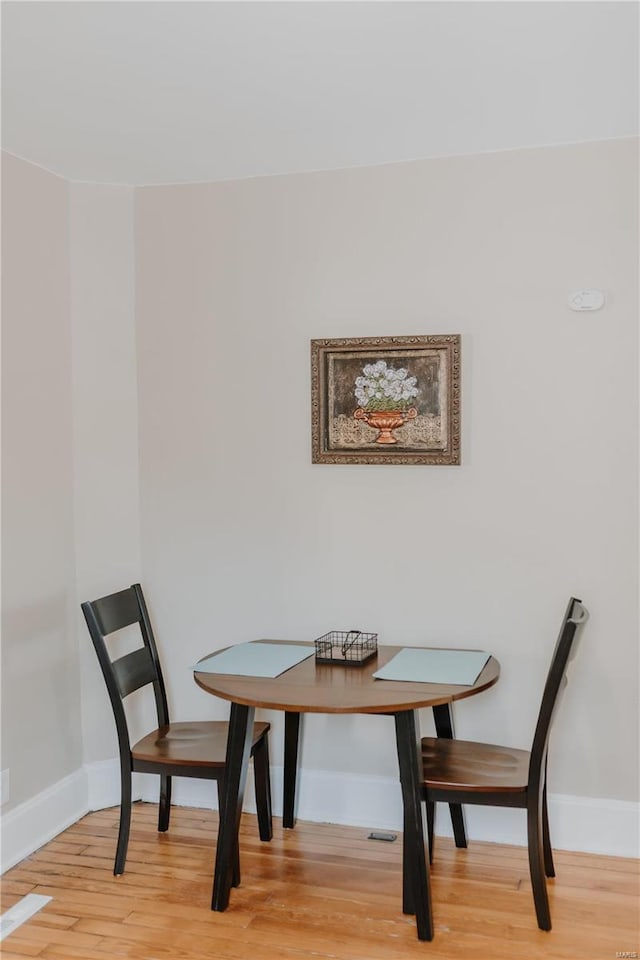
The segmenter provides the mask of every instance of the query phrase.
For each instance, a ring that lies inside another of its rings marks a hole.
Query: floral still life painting
[[[312,460],[316,463],[409,463],[454,465],[460,462],[460,335],[426,336],[313,340],[311,344],[312,362]]]

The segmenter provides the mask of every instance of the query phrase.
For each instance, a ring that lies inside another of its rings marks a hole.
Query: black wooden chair
[[[567,665],[576,648],[576,641],[588,614],[580,600],[571,597],[566,610],[546,681],[531,751],[520,750],[485,743],[429,738],[422,738],[423,774],[423,797],[426,802],[430,860],[433,856],[433,834],[435,802],[486,805],[527,809],[529,866],[538,926],[543,930],[551,930],[551,923],[546,878],[555,876],[548,824],[546,774],[549,733],[560,691],[566,684]]]
[[[178,776],[218,781],[218,799],[222,796],[221,782],[225,774],[226,749],[228,722],[222,721],[170,722],[165,687],[152,628],[141,586],[135,583],[130,588],[81,605],[106,683],[115,719],[120,754],[121,784],[120,820],[114,874],[124,873],[130,828],[133,771],[160,775],[160,793],[158,831],[168,830],[171,805],[171,777]],[[272,839],[272,826],[268,739],[269,723],[254,723],[251,754],[254,761],[254,778],[260,840],[267,841]],[[158,722],[158,727],[131,747],[124,701],[129,694],[149,684],[153,685]],[[110,659],[105,638],[110,634],[138,623],[144,645],[115,660]],[[236,855],[234,886],[239,884],[239,859]]]

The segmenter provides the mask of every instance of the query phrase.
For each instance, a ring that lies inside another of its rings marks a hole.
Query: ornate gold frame
[[[461,338],[458,334],[438,335],[318,339],[311,341],[312,462],[335,464],[417,464],[460,465]],[[400,364],[408,374],[415,373],[419,393],[414,406],[399,415],[395,424],[383,414],[365,416],[356,399],[349,391],[354,372],[375,360]]]

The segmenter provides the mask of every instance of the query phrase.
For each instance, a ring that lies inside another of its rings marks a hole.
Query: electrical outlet
[[[1,771],[0,790],[0,805],[6,804],[10,798],[10,773],[9,768]]]

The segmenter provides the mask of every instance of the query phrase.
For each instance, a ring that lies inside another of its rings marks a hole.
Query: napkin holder
[[[317,664],[338,664],[348,666],[362,666],[377,654],[377,641],[378,635],[374,633],[366,633],[359,630],[339,631],[333,630],[315,640],[315,659]]]

